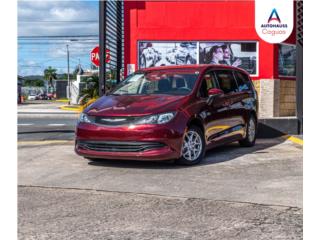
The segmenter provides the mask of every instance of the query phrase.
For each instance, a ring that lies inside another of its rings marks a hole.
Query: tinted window
[[[220,88],[220,89],[224,91],[224,93],[236,92],[237,90],[237,85],[236,83],[232,72],[227,70],[217,70],[216,72],[215,70],[216,75]]]
[[[189,94],[192,90],[198,77],[198,71],[191,71],[189,72],[185,71],[179,72],[176,70],[167,71],[166,70],[162,71],[152,71],[145,73],[136,73],[131,75],[125,80],[118,85],[118,87],[110,94],[117,95],[145,95],[156,94],[179,95],[185,95]]]
[[[252,90],[251,88],[251,84],[249,79],[248,76],[240,72],[236,71],[235,72],[234,71],[235,75],[238,85],[238,88],[240,92],[243,91]]]
[[[199,91],[200,95],[200,97],[205,98],[209,97],[208,96],[208,90],[212,88],[217,88],[217,86],[214,79],[213,73],[206,73],[203,78],[202,81],[202,83]]]
[[[279,44],[278,50],[279,49],[278,67],[279,71],[279,75],[286,76],[296,76],[296,46],[294,45]]]

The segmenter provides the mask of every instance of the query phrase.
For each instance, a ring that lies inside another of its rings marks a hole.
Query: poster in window
[[[252,75],[257,75],[257,42],[200,42],[199,47],[199,64],[223,64],[241,68],[245,70]]]
[[[282,76],[296,76],[296,47],[297,46],[293,45],[280,44],[278,50],[279,48],[279,58],[278,65],[279,75]]]
[[[141,41],[138,48],[139,54],[139,69],[144,68],[162,66],[176,65],[195,64],[197,63],[197,42],[159,42]]]

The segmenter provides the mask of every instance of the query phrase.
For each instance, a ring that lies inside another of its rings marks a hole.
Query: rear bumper
[[[75,152],[79,155],[90,158],[118,159],[133,160],[167,160],[180,158],[181,152],[181,147],[185,130],[186,122],[176,119],[169,123],[162,125],[143,125],[131,126],[111,127],[107,127],[99,125],[84,123],[78,123],[76,130],[76,137]],[[155,148],[135,149],[131,151],[128,149],[131,143],[138,143],[148,143],[152,144],[159,143],[160,145]],[[101,144],[113,142],[119,143],[121,147],[109,148],[111,147],[103,148],[89,147],[80,143],[93,142],[101,146]],[[124,147],[128,142],[128,148]]]

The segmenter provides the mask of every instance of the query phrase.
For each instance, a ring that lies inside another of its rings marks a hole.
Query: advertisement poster
[[[197,42],[139,42],[139,68],[144,68],[160,66],[176,65],[195,64],[197,63]]]
[[[253,75],[257,74],[257,42],[200,42],[199,55],[199,64],[223,64],[241,68],[245,70],[249,73]]]
[[[241,68],[245,70],[252,75],[257,75],[257,42],[160,42],[140,41],[138,49],[139,53],[138,57],[139,69],[151,67],[175,65],[196,64],[224,64]]]
[[[129,75],[135,72],[135,64],[127,64],[127,75]]]

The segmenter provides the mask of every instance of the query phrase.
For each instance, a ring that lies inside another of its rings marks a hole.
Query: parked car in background
[[[48,100],[49,99],[46,93],[40,93],[42,94],[38,94],[36,97],[36,100]]]
[[[52,100],[54,96],[54,93],[47,93],[47,97],[48,99],[46,100]]]
[[[37,95],[34,93],[30,93],[32,94],[29,94],[27,99],[30,100],[36,100]]]
[[[104,158],[109,159],[148,160],[162,160],[175,159],[178,163],[188,165],[197,164],[203,159],[206,150],[223,144],[239,141],[241,146],[249,147],[255,144],[257,129],[257,113],[258,109],[257,94],[248,73],[238,68],[221,65],[185,65],[142,69],[131,75],[117,86],[109,95],[102,97],[84,110],[79,119],[76,130],[75,150],[78,154],[93,160]]]

